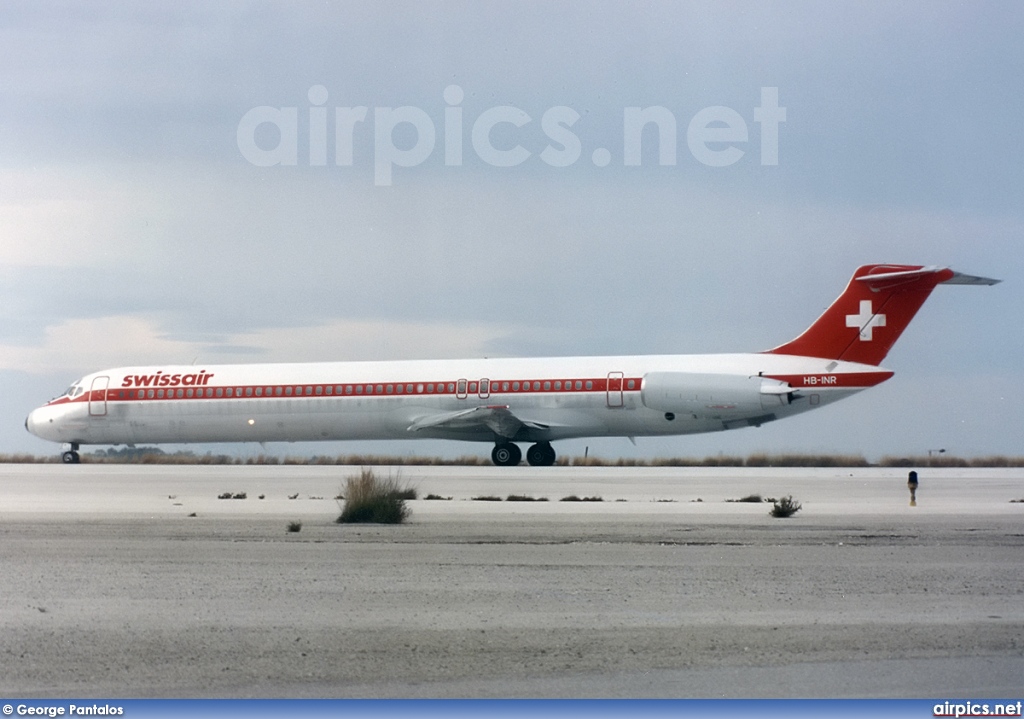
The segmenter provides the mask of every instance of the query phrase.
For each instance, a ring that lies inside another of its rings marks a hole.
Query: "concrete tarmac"
[[[910,507],[905,469],[545,468],[433,467],[376,468],[441,499],[411,501],[412,517],[405,526],[337,525],[338,493],[356,468],[309,466],[208,466],[0,465],[0,695],[29,697],[1007,697],[1024,695],[1024,502],[1022,470],[922,470],[917,506]],[[770,504],[733,502],[754,492],[770,498],[792,495],[804,508],[789,520],[770,517]],[[511,494],[549,499],[544,502],[481,501]],[[592,502],[558,501],[567,495],[602,498]],[[286,531],[291,521],[302,521],[300,533]]]

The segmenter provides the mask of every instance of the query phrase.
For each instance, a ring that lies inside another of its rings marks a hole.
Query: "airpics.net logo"
[[[467,129],[472,150],[480,161],[495,168],[511,168],[535,159],[552,168],[566,168],[582,160],[585,146],[574,129],[582,116],[574,108],[560,105],[549,108],[540,116],[540,127],[547,145],[534,153],[521,144],[534,118],[521,108],[508,105],[489,107],[472,119],[466,118],[462,104],[466,94],[459,85],[450,85],[442,92],[444,106],[439,105],[434,114],[443,116],[439,140],[438,124],[428,111],[412,106],[390,107],[334,106],[332,133],[330,129],[327,88],[315,84],[307,93],[310,106],[301,110],[308,122],[308,147],[301,148],[310,166],[328,166],[329,137],[333,137],[333,165],[350,168],[360,161],[373,161],[375,186],[392,186],[395,168],[414,168],[427,161],[442,144],[445,167],[463,167]],[[300,108],[260,106],[247,111],[237,126],[237,145],[243,157],[256,167],[295,166],[300,162]],[[751,151],[748,122],[740,112],[726,106],[709,106],[692,115],[685,127],[686,146],[695,161],[719,169],[737,164]],[[674,113],[664,106],[623,107],[621,163],[627,167],[643,165],[644,142],[656,141],[658,165],[676,166],[679,123]],[[752,121],[758,125],[760,165],[777,165],[779,160],[779,125],[786,121],[786,108],[779,106],[778,87],[761,87],[760,104],[752,109]],[[590,151],[590,161],[598,168],[612,164],[613,152],[602,146]]]

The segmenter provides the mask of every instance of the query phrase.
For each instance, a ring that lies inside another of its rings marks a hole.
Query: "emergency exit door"
[[[624,372],[610,372],[607,377],[606,387],[607,405],[610,408],[618,408],[623,406],[623,392]]]

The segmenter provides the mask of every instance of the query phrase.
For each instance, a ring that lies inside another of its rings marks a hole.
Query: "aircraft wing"
[[[522,418],[513,413],[507,405],[489,405],[451,412],[425,416],[415,421],[407,428],[411,433],[426,429],[437,429],[470,431],[487,429],[499,436],[508,439],[514,438],[522,427],[541,430],[549,429],[551,425]]]

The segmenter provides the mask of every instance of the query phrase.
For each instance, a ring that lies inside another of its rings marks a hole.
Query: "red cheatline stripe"
[[[479,380],[466,381],[381,383],[281,384],[193,386],[141,387],[113,388],[102,390],[87,391],[73,400],[61,398],[51,403],[102,401],[129,401],[171,399],[268,399],[309,398],[356,398],[366,396],[463,396],[474,397],[505,394],[535,394],[622,391],[639,391],[642,378],[626,378],[609,380],[605,378],[570,378],[566,379],[526,380],[489,380],[487,391],[482,391]]]

